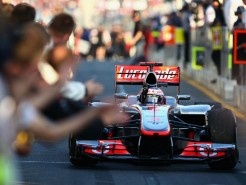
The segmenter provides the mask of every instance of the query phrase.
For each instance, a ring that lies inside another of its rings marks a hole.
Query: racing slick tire
[[[76,145],[76,138],[71,135],[69,137],[69,152],[70,162],[75,166],[95,166],[97,164],[98,160],[93,158],[86,155],[82,155],[78,156],[79,152]]]
[[[98,160],[85,154],[84,154],[80,151],[78,151],[78,148],[76,144],[76,141],[79,140],[83,141],[84,140],[98,140],[102,139],[103,127],[104,129],[102,121],[100,119],[96,119],[95,121],[81,131],[75,134],[70,134],[68,142],[69,152],[70,161],[73,165],[78,166],[94,166],[97,164]]]
[[[209,111],[207,116],[208,122],[208,131],[211,142],[214,143],[235,144],[237,147],[236,134],[236,120],[234,115],[231,110],[222,108],[224,109],[213,109]],[[238,161],[239,157],[239,153],[237,148],[236,146],[236,150],[230,151],[229,157],[219,160],[211,160],[208,164],[211,169],[222,170],[226,170],[233,169],[236,165]]]
[[[218,102],[194,102],[194,105],[202,105],[206,104],[214,107],[212,108],[214,109],[222,109],[222,104]]]

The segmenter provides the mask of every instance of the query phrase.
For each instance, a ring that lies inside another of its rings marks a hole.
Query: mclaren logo
[[[124,67],[121,67],[119,71],[118,70],[118,74],[117,78],[120,79],[145,79],[147,71],[148,70],[134,70],[124,69]],[[173,78],[177,75],[177,71],[175,70],[170,70],[168,67],[165,71],[159,70],[155,70],[154,72],[156,73],[157,79],[170,80],[175,79]]]

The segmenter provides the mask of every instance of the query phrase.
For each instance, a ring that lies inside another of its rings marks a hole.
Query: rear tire
[[[237,146],[236,135],[236,122],[235,117],[231,110],[225,109],[211,109],[213,110],[209,111],[207,116],[208,120],[208,131],[210,139],[212,143],[216,143],[233,144]],[[226,170],[233,169],[236,165],[238,161],[239,155],[238,150],[237,148],[229,155],[231,155],[230,157],[223,159],[219,161],[215,161],[211,160],[208,164],[210,168],[220,170]]]

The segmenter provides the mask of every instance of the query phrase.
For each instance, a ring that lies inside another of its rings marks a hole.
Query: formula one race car
[[[115,98],[125,102],[118,104],[122,107],[122,111],[129,113],[131,118],[128,123],[122,124],[117,124],[109,128],[104,128],[99,139],[86,140],[83,134],[70,134],[69,141],[70,161],[75,165],[95,165],[98,161],[107,160],[122,160],[144,162],[170,163],[179,161],[186,162],[205,162],[213,169],[231,169],[235,167],[239,158],[239,153],[237,148],[236,133],[236,120],[234,114],[229,110],[222,107],[221,104],[207,103],[197,103],[193,105],[179,105],[180,100],[190,100],[190,95],[180,95],[180,67],[161,66],[163,63],[147,62],[145,63],[140,63],[140,66],[116,66],[115,83]],[[117,93],[117,86],[125,84],[132,85],[141,84],[142,88],[140,94],[136,95],[129,95],[125,93]],[[169,86],[177,86],[177,97],[165,96],[160,87],[167,87]],[[90,106],[104,106],[103,102],[92,102]]]

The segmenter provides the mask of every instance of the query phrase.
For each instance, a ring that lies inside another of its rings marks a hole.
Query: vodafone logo
[[[119,71],[117,73],[117,79],[136,79],[141,80],[145,79],[147,71],[148,70],[129,69],[125,69],[125,67],[121,66]],[[156,73],[157,79],[162,80],[173,80],[177,74],[177,71],[175,70],[171,70],[168,68],[164,69],[166,70],[155,70],[154,72]]]
[[[100,148],[98,149],[92,149],[92,152],[96,154],[102,154],[102,149]],[[105,146],[103,152],[103,154],[107,154],[109,152],[110,146]]]
[[[210,150],[203,148],[205,147],[200,147],[200,153],[202,156],[206,156],[213,157],[217,155],[218,154],[217,151],[213,151],[211,152]],[[210,147],[211,149],[211,145],[207,145]]]
[[[148,94],[152,94],[157,95],[163,94],[163,92],[161,90],[157,89],[148,89]]]

